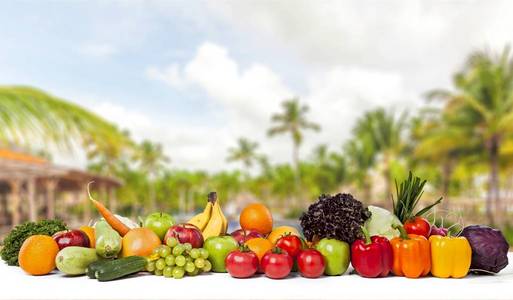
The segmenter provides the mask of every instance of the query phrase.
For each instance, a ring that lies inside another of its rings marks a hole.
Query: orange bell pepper
[[[410,278],[416,278],[427,275],[431,269],[431,263],[430,244],[428,240],[423,236],[412,234],[407,234],[402,226],[394,226],[395,229],[399,229],[400,233],[400,237],[393,238],[390,242],[393,250],[393,265],[392,272],[397,276],[404,276]]]

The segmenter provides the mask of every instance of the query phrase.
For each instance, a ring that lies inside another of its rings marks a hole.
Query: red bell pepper
[[[393,265],[393,251],[390,242],[386,237],[376,236],[369,237],[368,231],[362,227],[362,232],[365,239],[356,240],[351,247],[351,262],[355,270],[360,276],[373,278],[376,277],[384,277],[389,275]]]

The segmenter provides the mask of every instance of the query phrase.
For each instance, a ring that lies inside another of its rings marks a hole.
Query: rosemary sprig
[[[427,181],[426,180],[422,180],[418,177],[413,175],[411,170],[407,179],[403,181],[399,186],[396,180],[395,183],[397,196],[397,200],[396,202],[392,196],[394,214],[399,218],[399,220],[403,223],[409,219],[416,216],[421,216],[431,209],[433,207],[438,204],[442,201],[443,197],[441,197],[436,201],[420,210],[416,214],[413,213],[420,199],[423,194],[423,189]]]

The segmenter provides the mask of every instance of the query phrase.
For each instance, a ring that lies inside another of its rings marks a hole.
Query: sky
[[[466,56],[475,50],[486,49],[498,51],[513,40],[513,1],[473,0],[447,1],[368,1],[249,1],[33,1],[5,1],[0,8],[0,84],[30,85],[76,103],[129,130],[136,141],[149,139],[163,145],[172,167],[215,171],[239,167],[226,161],[228,149],[236,145],[237,138],[246,137],[259,143],[258,151],[268,156],[273,163],[289,162],[291,158],[291,139],[287,136],[269,138],[266,134],[272,114],[280,111],[280,102],[296,96],[310,108],[308,119],[321,125],[322,132],[305,134],[300,156],[306,160],[317,145],[326,144],[333,150],[340,150],[343,143],[350,135],[354,121],[366,111],[381,106],[394,111],[414,111],[425,104],[424,93],[435,88],[451,88],[451,76],[464,64]],[[57,163],[84,166],[86,160],[79,154],[56,153]]]

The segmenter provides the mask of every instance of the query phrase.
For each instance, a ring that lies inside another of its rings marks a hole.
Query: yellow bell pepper
[[[471,261],[472,251],[469,243],[465,237],[447,237],[435,235],[429,237],[431,252],[431,272],[433,276],[441,278],[447,278],[451,277],[456,278],[461,278],[466,276],[469,271]]]

